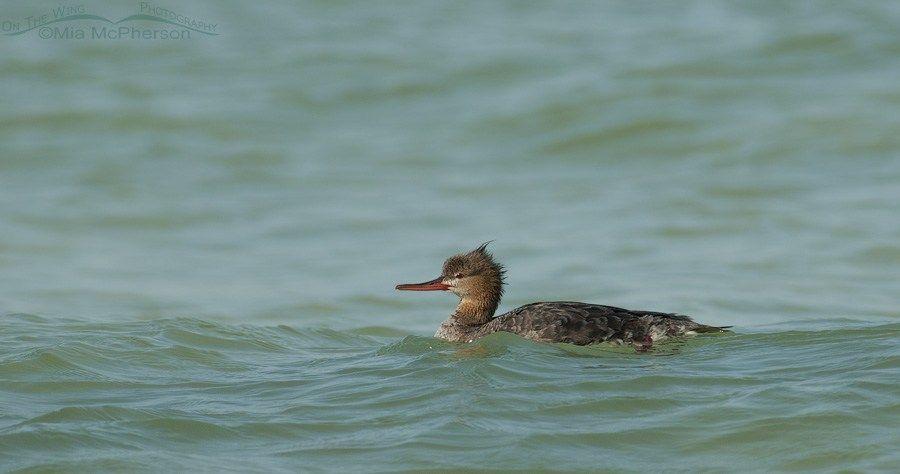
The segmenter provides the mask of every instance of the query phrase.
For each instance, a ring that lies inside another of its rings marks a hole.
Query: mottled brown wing
[[[639,340],[650,331],[652,326],[662,323],[666,325],[689,326],[695,324],[687,316],[649,311],[637,311],[609,306],[576,302],[539,302],[520,307],[499,317],[497,330],[507,331],[529,336],[537,340],[564,342],[582,345],[615,339],[632,340]]]

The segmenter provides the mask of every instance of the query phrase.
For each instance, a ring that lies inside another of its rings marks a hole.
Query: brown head
[[[491,319],[502,297],[505,272],[503,266],[496,262],[486,248],[490,241],[469,252],[458,254],[450,257],[444,262],[441,274],[437,279],[422,283],[397,285],[395,289],[411,291],[450,291],[459,296],[460,302],[453,316],[460,324],[473,325],[484,324]]]

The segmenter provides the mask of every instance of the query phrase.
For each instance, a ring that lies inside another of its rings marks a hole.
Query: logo
[[[64,5],[53,8],[41,14],[17,19],[0,19],[0,36],[24,36],[33,35],[41,39],[76,40],[182,40],[206,36],[219,36],[218,24],[173,10],[148,2],[140,2],[136,13],[114,20],[87,10],[83,5]]]

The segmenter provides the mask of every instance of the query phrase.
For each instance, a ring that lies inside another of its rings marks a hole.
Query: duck
[[[529,303],[497,316],[496,312],[504,292],[506,270],[487,249],[488,241],[472,250],[454,255],[444,261],[440,275],[431,281],[395,285],[398,291],[441,291],[453,293],[459,298],[456,308],[437,330],[433,337],[452,342],[467,343],[497,332],[508,332],[536,342],[586,345],[599,343],[630,344],[641,350],[647,350],[653,343],[667,339],[704,333],[726,332],[731,326],[714,326],[697,323],[688,316],[675,313],[626,309],[614,306],[570,301],[550,301]]]

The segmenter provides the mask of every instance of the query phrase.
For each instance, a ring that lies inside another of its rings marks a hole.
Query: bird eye
[[[462,275],[461,273],[457,273],[455,276],[455,278],[459,279],[460,277],[461,279]]]

